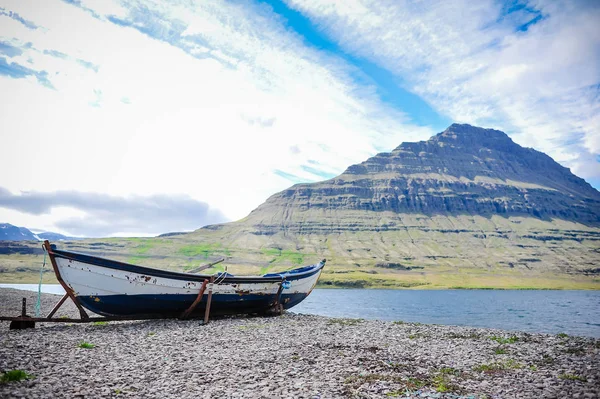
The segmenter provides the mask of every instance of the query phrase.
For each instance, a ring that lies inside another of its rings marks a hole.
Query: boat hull
[[[286,272],[264,276],[238,277],[226,274],[214,276],[186,274],[142,267],[90,256],[86,255],[54,250],[51,254],[59,275],[82,306],[95,313],[106,316],[133,316],[140,315],[174,317],[181,315],[196,300],[205,279],[215,278],[215,283],[207,289],[191,316],[204,314],[209,291],[212,287],[211,315],[257,314],[270,312],[279,304],[288,309],[298,304],[308,296],[316,284],[325,262],[300,269],[301,272]],[[282,280],[287,281],[282,288]]]

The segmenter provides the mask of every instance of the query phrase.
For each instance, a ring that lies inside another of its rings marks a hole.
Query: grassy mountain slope
[[[240,221],[206,227],[188,234],[152,239],[113,239],[64,244],[76,250],[96,253],[130,262],[182,271],[221,256],[226,257],[228,270],[235,273],[255,274],[328,259],[328,265],[321,280],[321,285],[346,287],[433,288],[600,288],[600,200],[600,193],[545,154],[518,146],[503,132],[464,125],[452,125],[445,131],[424,142],[403,144],[389,153],[379,154],[360,164],[351,166],[341,175],[323,182],[296,185],[274,195]],[[0,276],[3,281],[25,277],[26,273],[14,273],[16,268],[32,261],[32,255],[13,255],[0,258],[0,264],[5,270]]]

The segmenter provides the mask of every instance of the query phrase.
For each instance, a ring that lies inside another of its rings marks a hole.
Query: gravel
[[[600,339],[549,335],[476,328],[334,318],[288,313],[282,316],[267,318],[234,318],[213,320],[207,325],[201,325],[198,320],[162,320],[84,324],[38,323],[35,329],[9,330],[9,322],[0,322],[0,372],[19,369],[31,375],[31,379],[0,384],[0,397],[29,398],[63,397],[228,398],[326,398],[347,397],[370,398],[392,397],[431,398],[600,398]],[[21,297],[28,297],[28,314],[32,315],[37,293],[0,288],[0,315],[20,315]],[[42,308],[46,314],[60,296],[42,294]],[[75,307],[68,301],[58,315],[78,316]],[[91,349],[79,347],[82,342],[93,344]]]

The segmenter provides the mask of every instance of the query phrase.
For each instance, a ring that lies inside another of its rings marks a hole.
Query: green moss
[[[93,322],[92,325],[97,326],[105,326],[109,324],[108,322],[104,321],[95,321],[97,322]]]
[[[262,254],[272,259],[268,263],[280,263],[287,262],[299,265],[303,264],[304,260],[304,254],[295,251],[270,248],[266,248],[261,251]]]
[[[523,368],[523,365],[513,359],[508,359],[503,362],[496,362],[487,364],[483,364],[478,366],[473,367],[473,371],[480,372],[491,373],[501,371],[512,369],[519,369]]]
[[[519,340],[518,337],[514,336],[513,336],[506,338],[498,336],[491,336],[490,339],[499,343],[500,344],[512,344],[518,341]]]
[[[126,263],[132,264],[135,265],[139,265],[143,264],[146,259],[147,258],[137,256],[134,256],[127,258]]]
[[[14,369],[16,370],[11,370],[7,371],[0,375],[0,383],[3,383],[14,382],[33,378],[33,375],[31,375],[22,370],[18,369]]]
[[[87,349],[91,349],[95,347],[95,345],[87,342],[85,341],[81,341],[78,345],[79,348]]]
[[[584,377],[573,374],[562,374],[557,378],[568,380],[576,381],[587,382],[587,379]]]
[[[438,375],[434,377],[433,382],[433,386],[436,391],[442,393],[451,391],[451,389],[449,381],[446,376],[442,375]]]
[[[196,257],[200,256],[206,259],[211,256],[216,252],[225,252],[220,250],[220,244],[191,244],[193,245],[182,246],[178,251],[179,254],[189,257]]]

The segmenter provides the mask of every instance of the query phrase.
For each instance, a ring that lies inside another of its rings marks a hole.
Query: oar
[[[226,259],[222,258],[214,262],[200,266],[191,270],[187,271],[187,273],[197,273],[201,271],[209,268],[225,260]]]

